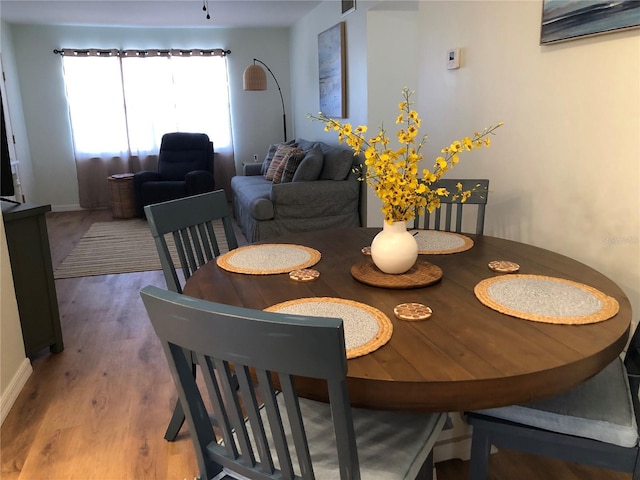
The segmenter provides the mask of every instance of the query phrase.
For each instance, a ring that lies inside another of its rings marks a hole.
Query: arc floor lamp
[[[243,74],[243,89],[246,91],[263,91],[267,89],[266,74],[262,67],[261,67],[255,63],[258,62],[264,66],[269,72],[273,78],[277,86],[281,98],[283,122],[284,138],[285,143],[287,139],[286,122],[286,118],[284,102],[282,92],[279,84],[274,74],[264,62],[254,58],[253,60],[253,64],[246,68]]]

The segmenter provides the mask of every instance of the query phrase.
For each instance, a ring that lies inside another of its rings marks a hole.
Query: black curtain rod
[[[226,49],[143,49],[145,50],[129,49],[124,50],[116,49],[54,49],[52,53],[64,56],[72,52],[76,55],[87,55],[92,52],[94,52],[99,56],[103,55],[107,56],[112,55],[122,56],[131,53],[137,56],[145,56],[151,53],[155,53],[163,55],[169,55],[175,52],[179,54],[188,54],[194,52],[201,52],[205,54],[217,54],[221,56],[226,56],[230,54],[232,50]]]

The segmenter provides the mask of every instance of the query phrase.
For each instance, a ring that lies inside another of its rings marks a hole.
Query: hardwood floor
[[[193,479],[198,472],[187,428],[183,428],[176,442],[170,443],[162,439],[177,396],[164,357],[146,315],[138,293],[143,286],[150,284],[166,287],[161,271],[56,280],[65,348],[61,354],[49,354],[46,350],[32,360],[33,372],[0,430],[1,480],[50,480]],[[629,480],[632,476],[503,450],[492,456],[490,479],[495,480]],[[50,213],[47,218],[54,270],[70,252],[93,221],[111,221],[110,210],[90,212]],[[452,460],[436,464],[438,480],[463,480],[468,478],[468,462]]]

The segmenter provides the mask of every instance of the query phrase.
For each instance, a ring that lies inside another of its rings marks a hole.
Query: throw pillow
[[[276,170],[273,177],[272,183],[277,184],[282,183],[282,179],[285,168],[289,160],[292,156],[297,155],[303,153],[303,149],[297,148],[285,155],[285,156]]]
[[[262,163],[261,171],[260,173],[264,176],[266,173],[272,160],[275,153],[279,145],[280,144],[272,144],[269,148]]]
[[[347,149],[336,147],[330,147],[324,151],[324,159],[323,168],[319,178],[322,180],[335,180],[340,181],[345,180],[351,170],[353,161],[354,160],[352,151]]]
[[[300,153],[292,154],[288,159],[285,166],[280,183],[287,183],[292,182],[295,173],[300,164],[306,156],[308,152],[302,151]]]
[[[295,140],[291,140],[283,143],[277,143],[270,145],[266,155],[262,163],[261,171],[260,173],[264,176],[266,173],[279,145],[291,145],[295,143]]]
[[[288,154],[298,147],[295,145],[290,145],[280,144],[277,149],[269,166],[264,176],[266,180],[273,181],[274,174],[282,162]]]
[[[318,180],[323,167],[324,156],[321,148],[319,145],[315,145],[312,149],[308,151],[304,158],[296,170],[292,179],[292,182],[307,181],[313,181]]]

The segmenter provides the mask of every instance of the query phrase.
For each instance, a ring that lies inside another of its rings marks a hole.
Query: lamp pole
[[[280,95],[282,107],[283,117],[284,142],[286,142],[287,138],[286,125],[286,118],[284,102],[282,92],[279,84],[275,76],[268,66],[263,62],[255,58],[254,57],[253,62],[258,62],[264,66],[269,72],[273,78],[277,86]]]

